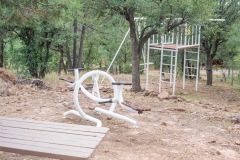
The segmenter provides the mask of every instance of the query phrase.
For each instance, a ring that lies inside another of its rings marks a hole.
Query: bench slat
[[[0,126],[0,133],[5,133],[12,134],[14,133],[20,135],[25,135],[26,133],[30,133],[40,136],[38,137],[44,136],[55,137],[56,135],[56,133],[52,132],[45,131],[33,130],[28,129],[16,128],[6,127]],[[57,133],[58,136],[67,137],[71,137],[71,139],[77,139],[75,140],[79,139],[82,140],[86,139],[86,136],[82,135],[77,135],[69,133]],[[89,141],[97,141],[97,142],[101,140],[102,138],[103,137],[98,137],[88,136],[87,139]]]
[[[97,130],[93,128],[95,127],[82,125],[70,124],[62,123],[52,122],[42,121],[32,120],[28,120],[30,119],[25,120],[17,118],[0,117],[0,121],[3,120],[5,120],[20,123],[18,122],[22,122],[28,124],[32,124],[30,123],[37,124],[42,124],[46,126],[53,126],[57,127],[70,128],[72,129],[74,126],[74,129],[79,130],[85,131],[89,131],[99,133],[106,133],[109,129],[105,127],[99,127],[99,129]]]
[[[94,150],[91,148],[84,148],[80,147],[68,146],[56,144],[40,142],[28,141],[20,139],[5,138],[1,137],[0,138],[0,146],[2,142],[3,143],[16,144],[28,146],[28,149],[31,150],[31,147],[40,147],[47,151],[47,150],[52,149],[57,149],[61,152],[63,152],[68,151],[73,153],[70,154],[81,153],[85,153],[87,154],[92,152]]]
[[[1,151],[17,153],[26,155],[30,155],[44,157],[54,158],[66,160],[81,160],[86,159],[90,157],[91,153],[84,153],[69,151],[64,151],[57,149],[44,147],[34,146],[29,146],[25,144],[21,144],[5,142],[0,141],[0,149]]]
[[[99,137],[104,137],[104,135],[103,133],[99,133],[87,131],[85,132],[81,130],[78,130],[74,128],[70,129],[71,128],[66,128],[60,127],[62,128],[57,128],[53,126],[45,126],[42,124],[28,124],[21,122],[14,122],[2,120],[0,120],[0,126],[7,127],[17,128],[21,128],[35,130],[46,131],[51,132],[64,133],[68,133],[81,135],[85,135]]]
[[[56,134],[55,137],[43,136],[44,135],[39,136],[35,134],[28,133],[24,132],[26,133],[23,135],[15,134],[7,132],[5,133],[1,131],[0,132],[0,137],[5,138],[15,139],[19,139],[28,141],[37,142],[49,143],[62,145],[69,146],[76,146],[86,148],[95,148],[98,143],[97,141],[88,141],[86,136],[85,140],[73,139],[69,139],[72,137],[63,137]]]

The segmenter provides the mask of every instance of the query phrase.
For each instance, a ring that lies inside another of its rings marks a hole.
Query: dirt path
[[[86,112],[102,120],[103,126],[111,128],[106,137],[97,149],[91,159],[92,160],[116,159],[121,160],[157,160],[159,159],[170,160],[174,159],[179,160],[236,160],[240,159],[240,92],[224,84],[217,84],[212,87],[206,87],[204,81],[200,81],[199,90],[197,93],[191,90],[194,86],[190,84],[185,91],[177,87],[177,98],[160,100],[155,96],[144,96],[143,93],[134,93],[128,90],[124,90],[124,95],[125,99],[137,102],[144,106],[150,106],[151,110],[140,115],[117,108],[117,112],[132,118],[138,122],[138,127],[134,128],[124,122],[95,113],[91,108],[99,105],[91,101],[81,94],[80,98]],[[0,97],[0,116],[15,117],[67,123],[94,125],[73,115],[65,119],[61,118],[63,113],[74,107],[72,100],[72,92],[68,91],[62,83],[61,87],[51,86],[51,89],[38,89],[30,85],[18,85],[16,95],[4,97]],[[0,160],[50,160],[47,158],[41,158],[10,153],[0,152]],[[103,95],[108,97],[111,93],[105,93]]]

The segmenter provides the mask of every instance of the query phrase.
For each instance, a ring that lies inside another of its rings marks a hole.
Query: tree
[[[218,50],[221,45],[228,40],[226,35],[230,30],[231,25],[232,25],[239,19],[240,13],[240,5],[238,0],[219,0],[215,1],[217,2],[214,8],[215,12],[215,14],[213,18],[226,20],[224,21],[210,21],[205,24],[202,38],[202,44],[206,57],[206,61],[205,66],[206,64],[207,81],[207,85],[212,85],[212,62],[217,53]]]
[[[184,23],[191,22],[199,22],[200,17],[204,18],[209,13],[206,11],[211,11],[212,1],[198,0],[199,1],[191,0],[146,0],[97,0],[93,0],[93,9],[96,9],[100,11],[99,14],[103,15],[108,14],[113,15],[117,14],[122,16],[128,23],[130,29],[130,33],[132,56],[132,89],[137,92],[141,91],[140,78],[140,71],[139,67],[142,49],[146,41],[154,34],[167,32]],[[138,37],[135,20],[134,20],[136,16],[141,17],[147,17],[146,25],[141,31],[140,35]],[[174,18],[182,18],[178,21]]]
[[[228,74],[228,78],[230,78],[230,70],[232,67],[232,70],[237,68],[239,66],[237,59],[238,55],[239,57],[240,49],[240,45],[239,47],[240,41],[240,36],[239,29],[240,23],[238,22],[235,23],[237,24],[233,24],[229,29],[231,30],[225,35],[227,36],[227,40],[224,44],[223,47],[225,52],[223,53],[226,55],[222,55],[222,57],[226,57],[225,60],[227,62]],[[236,64],[235,61],[237,61],[237,62]],[[232,79],[233,81],[233,76]]]
[[[1,22],[1,27],[7,28],[8,31],[11,32],[23,42],[22,49],[23,54],[24,52],[24,65],[26,65],[28,69],[30,74],[34,77],[41,78],[45,76],[47,68],[47,64],[51,56],[50,53],[50,49],[52,42],[54,34],[58,31],[58,25],[57,21],[62,10],[61,5],[53,0],[45,0],[37,1],[33,0],[25,1],[10,1],[3,0],[1,3],[3,10],[1,10],[0,15],[6,17],[2,23]]]

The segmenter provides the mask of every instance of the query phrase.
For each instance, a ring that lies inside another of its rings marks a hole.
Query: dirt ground
[[[199,83],[199,91],[195,93],[193,81],[188,80],[186,89],[182,91],[180,80],[177,85],[176,92],[176,96],[168,99],[159,99],[153,92],[146,97],[146,92],[135,93],[130,91],[130,87],[126,86],[123,93],[124,99],[133,102],[133,101],[146,107],[150,107],[152,111],[147,111],[140,115],[124,110],[119,107],[116,108],[116,112],[131,118],[137,121],[137,127],[134,127],[122,121],[97,113],[93,110],[95,106],[106,108],[108,105],[100,105],[91,101],[82,94],[79,94],[79,100],[85,112],[101,120],[104,127],[109,127],[110,129],[105,138],[95,151],[90,160],[164,160],[240,160],[240,91],[220,81],[214,82],[214,86],[210,87],[205,85],[205,80],[201,79]],[[0,116],[12,117],[66,123],[89,125],[95,125],[73,115],[63,118],[63,113],[74,108],[72,91],[69,91],[67,85],[61,82],[45,81],[45,83],[48,87],[39,90],[35,85],[27,84],[16,84],[16,92],[7,96],[0,96]],[[0,152],[0,160],[51,160],[46,158],[22,155],[12,153]],[[158,79],[152,75],[150,81],[150,90],[156,91],[158,87],[156,83]],[[114,77],[118,80],[130,81],[130,75],[123,77]],[[111,92],[105,92],[100,95],[106,97],[111,97]],[[100,87],[106,88],[110,86],[106,84]]]

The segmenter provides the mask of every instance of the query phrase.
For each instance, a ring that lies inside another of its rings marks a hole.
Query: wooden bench
[[[104,137],[109,128],[69,124],[51,122],[30,120],[25,120],[13,118],[0,117],[0,150],[6,152],[11,152],[15,153],[31,155],[36,156],[53,158],[67,160],[79,160],[86,159],[90,157],[94,150]]]

